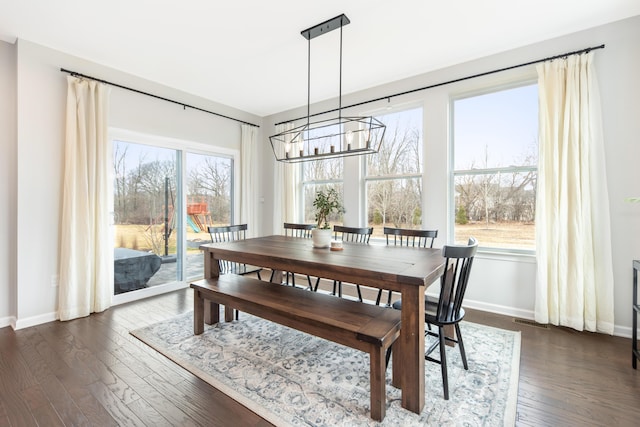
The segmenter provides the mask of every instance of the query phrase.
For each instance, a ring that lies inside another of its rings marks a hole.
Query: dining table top
[[[213,254],[215,258],[244,263],[286,271],[315,275],[321,277],[395,290],[399,287],[393,284],[428,286],[443,274],[444,262],[440,249],[343,242],[343,250],[332,250],[328,248],[314,248],[311,239],[277,235],[266,236],[221,243],[210,243],[201,245],[200,249]]]

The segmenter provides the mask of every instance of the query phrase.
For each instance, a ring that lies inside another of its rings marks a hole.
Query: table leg
[[[445,336],[453,339],[457,339],[457,337],[454,325],[447,325],[444,327],[445,335]],[[456,343],[452,341],[445,341],[445,345],[451,347],[455,347]]]
[[[416,413],[421,413],[425,403],[425,364],[424,355],[425,347],[424,298],[425,286],[411,286],[401,291],[402,304],[401,321],[402,326],[400,336],[394,344],[393,361],[393,385],[402,389],[402,407]]]
[[[204,301],[199,291],[194,289],[194,335],[201,335],[204,331]]]
[[[204,253],[204,278],[215,278],[219,277],[219,265],[218,260],[213,257],[213,253],[206,251]],[[204,300],[204,322],[210,325],[217,323],[219,320],[219,305],[207,300]]]

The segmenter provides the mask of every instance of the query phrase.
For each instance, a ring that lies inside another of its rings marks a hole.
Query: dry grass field
[[[478,223],[462,225],[456,225],[456,243],[465,243],[471,235],[478,240],[480,246],[487,247],[513,248],[524,249],[535,249],[535,224],[511,223],[503,222],[505,223],[490,223],[488,227],[486,223]]]
[[[164,254],[164,246],[163,225],[157,225],[154,226],[129,224],[125,225],[118,224],[114,226],[114,247],[119,247],[147,251],[152,251],[157,254]],[[189,228],[187,230],[187,240],[192,241],[200,240],[205,241],[210,241],[210,237],[208,233],[204,232],[196,233]],[[176,254],[176,232],[174,229],[169,239],[169,253]],[[194,247],[193,251],[198,251]]]
[[[514,249],[535,249],[535,225],[532,223],[528,224],[507,222],[499,223],[490,223],[487,227],[486,223],[479,222],[462,225],[456,225],[456,242],[462,244],[467,242],[469,237],[473,235],[482,247],[490,247]],[[383,225],[373,225],[374,229],[373,238],[384,239],[383,229]],[[440,246],[439,242],[436,239],[436,246]]]
[[[535,225],[518,223],[492,223],[487,227],[487,223],[471,223],[464,225],[456,225],[456,242],[463,243],[467,241],[470,236],[474,236],[482,247],[491,247],[525,249],[535,249]],[[121,247],[146,251],[153,251],[158,254],[164,253],[163,226],[135,225],[115,225],[114,241],[115,247]],[[187,241],[209,241],[209,235],[205,232],[196,233],[188,227],[187,232]],[[169,253],[176,253],[176,233],[174,229],[169,240]],[[374,226],[373,238],[384,238],[383,231],[383,226]],[[191,251],[198,251],[192,247]]]

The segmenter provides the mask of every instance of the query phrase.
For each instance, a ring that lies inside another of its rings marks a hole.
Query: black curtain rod
[[[590,47],[575,51],[561,54],[512,66],[506,67],[459,78],[419,88],[384,96],[377,98],[349,105],[341,108],[337,108],[309,115],[308,117],[312,117],[334,112],[343,109],[347,109],[387,99],[388,101],[392,98],[416,92],[434,88],[471,79],[526,66],[579,54],[591,52],[589,51],[605,48],[604,44],[594,47]],[[308,118],[306,116],[284,121],[275,124],[275,126],[304,119]]]
[[[61,68],[60,71],[71,75],[71,76],[84,78],[127,90],[140,94],[148,96],[168,102],[180,105],[185,109],[189,108],[214,115],[231,120],[256,127],[260,127],[258,125],[241,120],[218,113],[207,110],[187,104],[163,97],[139,90],[118,84],[97,78]]]

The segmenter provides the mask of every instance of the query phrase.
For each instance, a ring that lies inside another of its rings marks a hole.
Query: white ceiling
[[[417,0],[237,0],[230,1],[195,0],[0,0],[0,39],[13,43],[17,37],[261,116],[307,104],[307,41],[299,34],[302,30],[344,13],[352,22],[343,29],[343,67],[342,90],[344,94],[640,14],[640,0],[459,0],[439,1]],[[339,30],[311,40],[311,103],[337,96],[339,88]]]

